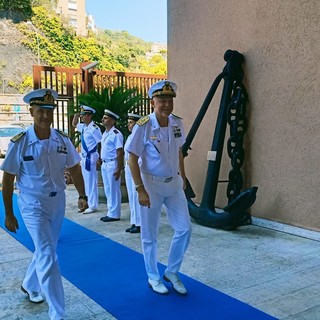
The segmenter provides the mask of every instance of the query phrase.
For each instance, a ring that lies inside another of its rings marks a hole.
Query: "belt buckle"
[[[173,177],[167,177],[169,178],[165,178],[164,183],[168,183],[172,181]]]
[[[50,192],[49,195],[49,197],[55,197],[57,194],[57,192]]]

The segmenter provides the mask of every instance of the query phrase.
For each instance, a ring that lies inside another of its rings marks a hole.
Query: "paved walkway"
[[[259,309],[279,319],[292,320],[316,320],[320,318],[320,242],[252,225],[240,227],[237,231],[225,231],[207,228],[193,223],[193,233],[191,243],[182,266],[181,272],[195,279]],[[1,245],[0,266],[1,279],[0,288],[0,319],[13,320],[48,320],[46,303],[38,305],[30,304],[19,289],[27,266],[31,257],[31,253],[0,228],[0,241]],[[129,210],[127,202],[122,205],[122,217],[119,222],[107,223],[100,222],[99,218],[106,213],[106,203],[100,203],[99,211],[90,215],[77,214],[77,195],[73,187],[69,186],[67,190],[67,204],[66,217],[90,229],[141,253],[139,234],[129,234],[124,231],[129,225]],[[103,320],[116,319],[70,283],[64,279],[66,303],[67,320]],[[167,253],[172,232],[165,222],[166,218],[164,213],[160,230],[159,255],[160,262],[166,265]],[[247,320],[260,320],[258,319],[243,319]]]

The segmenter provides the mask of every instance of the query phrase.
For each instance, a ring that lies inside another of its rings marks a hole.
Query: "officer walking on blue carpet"
[[[168,258],[168,265],[163,276],[164,280],[171,283],[174,289],[180,294],[186,294],[187,290],[179,278],[178,273],[186,250],[189,244],[191,233],[191,225],[186,197],[184,191],[186,180],[182,150],[182,146],[185,140],[184,129],[180,118],[172,114],[173,108],[173,99],[176,95],[177,86],[173,81],[163,80],[152,85],[148,92],[154,111],[148,116],[141,118],[133,128],[132,138],[125,149],[130,153],[129,164],[140,204],[141,224],[141,237],[144,259],[149,285],[155,293],[167,294],[168,290],[161,279],[157,264],[157,249],[158,233],[162,204],[166,208],[169,223],[174,231]]]
[[[82,214],[90,214],[98,210],[98,183],[97,162],[99,159],[98,147],[98,143],[100,143],[102,136],[100,128],[93,122],[92,117],[96,110],[89,106],[82,105],[80,108],[80,113],[75,114],[73,119],[72,124],[81,134],[81,155],[82,159],[81,164],[82,172],[84,180],[86,193],[88,197],[88,203],[89,207]],[[79,117],[81,121],[79,123]]]
[[[101,173],[103,181],[105,195],[107,199],[107,207],[108,211],[106,216],[101,217],[100,220],[104,222],[112,222],[120,220],[121,212],[121,173],[123,169],[123,135],[119,130],[115,128],[116,121],[119,119],[119,115],[112,111],[105,108],[102,120],[102,124],[105,128],[105,131],[102,136],[101,145]]]
[[[7,153],[1,168],[4,172],[2,184],[2,192],[5,210],[5,226],[8,231],[16,233],[19,228],[18,222],[13,210],[12,198],[15,178],[16,186],[19,191],[18,203],[21,215],[33,241],[35,249],[31,263],[28,268],[22,284],[21,289],[33,303],[40,303],[44,301],[41,291],[44,295],[49,307],[49,316],[51,320],[60,320],[64,318],[65,308],[64,293],[56,250],[59,236],[64,216],[66,203],[64,170],[68,168],[79,195],[78,206],[80,210],[85,210],[87,206],[87,198],[85,194],[84,183],[79,163],[81,159],[74,146],[68,136],[52,128],[53,114],[58,94],[52,89],[37,89],[24,96],[24,101],[30,105],[30,113],[33,118],[33,125],[11,139]]]

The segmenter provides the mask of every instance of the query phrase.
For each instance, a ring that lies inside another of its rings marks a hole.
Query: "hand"
[[[79,199],[78,202],[78,207],[81,212],[82,212],[88,208],[88,205],[86,200],[84,199]]]
[[[121,171],[123,170],[119,169],[118,169],[114,172],[113,176],[114,175],[116,181],[119,179],[121,175]]]
[[[11,232],[16,233],[16,232],[19,228],[18,222],[15,216],[13,214],[11,215],[6,215],[5,222],[5,226],[7,230]]]
[[[101,170],[102,160],[100,159],[98,159],[96,163],[96,168],[98,171]]]
[[[149,208],[150,208],[151,203],[150,202],[149,196],[144,187],[145,186],[143,186],[139,188],[137,192],[138,192],[138,197],[139,203],[141,206],[145,206]]]

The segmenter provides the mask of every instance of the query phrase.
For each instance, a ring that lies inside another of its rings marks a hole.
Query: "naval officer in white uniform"
[[[107,201],[107,215],[100,218],[101,221],[108,222],[119,221],[121,214],[121,173],[123,169],[123,135],[115,126],[116,122],[119,118],[119,115],[112,111],[105,108],[102,120],[102,125],[105,127],[105,131],[102,136],[101,145],[101,173],[103,181],[105,194]]]
[[[171,282],[174,289],[181,294],[186,294],[187,290],[177,275],[183,260],[184,254],[189,244],[191,233],[191,225],[186,198],[184,192],[186,181],[182,151],[182,146],[185,140],[184,131],[181,118],[173,115],[173,99],[176,95],[176,84],[166,80],[155,83],[148,92],[154,111],[149,116],[141,118],[133,128],[132,137],[126,149],[130,154],[129,165],[138,195],[140,205],[141,223],[141,236],[143,252],[149,286],[156,292],[162,294],[167,294],[168,290],[161,279],[157,265],[157,244],[161,210],[162,204],[166,208],[169,223],[173,229],[174,233],[169,253],[168,264],[163,277],[165,281]]]
[[[56,251],[58,240],[65,211],[65,187],[64,170],[68,168],[79,195],[78,207],[82,210],[87,209],[87,199],[84,188],[84,184],[79,163],[81,159],[74,146],[68,136],[50,127],[53,121],[53,113],[58,95],[53,89],[38,89],[24,96],[24,101],[30,105],[30,113],[33,118],[34,122],[27,130],[11,139],[6,157],[1,167],[4,172],[2,184],[2,191],[5,209],[5,225],[8,230],[15,233],[19,228],[18,223],[13,211],[12,200],[15,177],[16,179],[16,186],[19,191],[18,203],[22,217],[34,243],[35,250],[21,287],[22,291],[27,294],[30,302],[39,303],[44,301],[40,292],[44,294],[49,307],[49,316],[51,320],[60,320],[64,318],[65,310],[64,293]]]
[[[140,233],[141,228],[140,215],[140,206],[137,193],[135,189],[135,186],[128,163],[130,153],[126,150],[126,146],[130,143],[132,136],[130,133],[126,140],[124,147],[125,171],[125,178],[129,204],[130,210],[130,220],[131,226],[124,231],[131,233]],[[128,125],[127,125],[129,132],[131,133],[133,128],[136,123],[141,117],[140,115],[133,113],[128,113],[127,118],[128,116]]]
[[[81,162],[82,172],[85,184],[86,193],[88,197],[88,203],[89,207],[82,213],[89,214],[97,211],[98,207],[98,185],[97,162],[99,160],[98,145],[100,143],[102,136],[100,128],[96,125],[92,119],[93,114],[96,112],[92,107],[83,105],[80,108],[80,113],[75,114],[73,119],[72,124],[81,134],[81,154],[82,160]],[[81,121],[79,123],[79,117]]]

